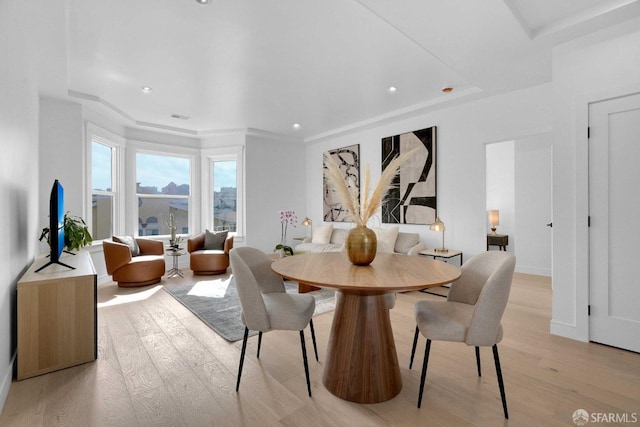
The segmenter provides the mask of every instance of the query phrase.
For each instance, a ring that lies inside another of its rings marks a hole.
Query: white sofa
[[[427,249],[427,245],[422,242],[419,234],[415,233],[399,232],[397,226],[386,229],[374,228],[379,241],[377,245],[379,253],[396,253],[410,255],[418,255],[419,251]],[[332,224],[326,224],[314,230],[313,237],[307,237],[299,244],[294,249],[294,253],[309,252],[338,252],[343,250],[349,229],[332,227]],[[322,227],[332,228],[329,230],[326,228],[322,231]],[[327,242],[327,237],[330,231],[330,237]]]

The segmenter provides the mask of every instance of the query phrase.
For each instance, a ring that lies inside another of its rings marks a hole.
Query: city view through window
[[[138,198],[138,232],[139,236],[162,235],[170,235],[168,222],[172,213],[177,234],[190,234],[189,226],[190,180],[190,163],[188,159],[175,157],[138,153],[137,158],[137,173],[136,191]],[[223,230],[236,231],[236,185],[235,160],[226,162],[213,162],[214,193],[213,198],[213,221],[215,230]]]
[[[237,212],[237,206],[236,161],[216,161],[212,163],[213,175],[213,211],[214,231],[227,230],[231,232],[236,232]]]

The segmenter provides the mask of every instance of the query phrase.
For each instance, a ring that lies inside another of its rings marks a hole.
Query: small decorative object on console
[[[499,210],[489,210],[488,213],[488,220],[490,225],[491,233],[492,236],[496,236],[497,225],[499,225]]]

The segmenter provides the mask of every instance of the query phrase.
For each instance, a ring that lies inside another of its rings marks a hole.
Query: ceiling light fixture
[[[298,129],[300,129],[301,125],[298,123],[294,123],[292,127],[297,130]]]
[[[147,86],[143,86],[141,89],[143,93],[147,93],[147,94],[151,92],[152,90],[152,88]]]
[[[196,2],[202,5],[205,5],[210,3],[210,0],[196,0]]]
[[[173,113],[175,114],[171,114],[171,117],[176,119],[187,120],[191,118],[189,116]]]
[[[390,86],[388,89],[389,93],[395,93],[397,90],[397,88],[393,86]]]
[[[442,87],[442,92],[447,93],[449,93],[453,91],[453,87],[447,86],[443,88]]]

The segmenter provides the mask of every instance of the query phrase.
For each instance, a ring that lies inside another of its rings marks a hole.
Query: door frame
[[[576,203],[575,240],[575,332],[563,336],[572,336],[576,339],[587,342],[589,341],[589,319],[588,310],[590,290],[589,233],[588,223],[589,209],[589,147],[588,142],[589,110],[590,104],[640,93],[640,84],[602,90],[585,94],[576,98],[574,105],[574,138],[576,142]]]

